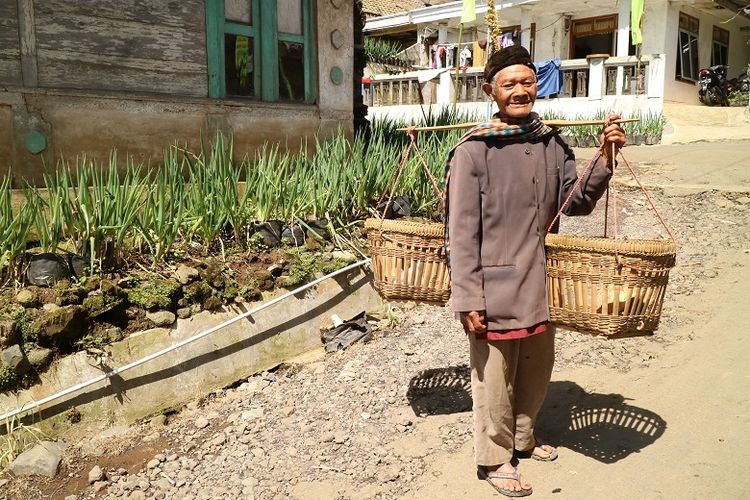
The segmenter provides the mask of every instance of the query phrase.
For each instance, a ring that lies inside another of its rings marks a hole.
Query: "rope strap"
[[[606,144],[602,144],[585,168],[579,177],[552,221],[547,228],[547,234],[557,222],[579,188],[585,178],[589,175],[598,159],[603,155]],[[676,239],[653,202],[651,196],[645,188],[634,170],[625,157],[622,148],[617,152],[627,167],[631,175],[636,182],[643,193],[651,208],[658,220],[665,229],[673,243],[677,245]],[[614,185],[610,182],[606,194],[605,208],[604,237],[607,237],[608,229],[608,214],[610,195],[610,190],[612,191],[614,226],[614,240],[620,239],[617,204],[618,196]],[[611,165],[610,165],[613,175],[612,180],[616,171],[614,163],[616,155],[615,144],[611,143],[612,150],[610,156]],[[619,253],[615,247],[615,260],[619,268],[623,266]],[[636,267],[632,265],[629,267]]]

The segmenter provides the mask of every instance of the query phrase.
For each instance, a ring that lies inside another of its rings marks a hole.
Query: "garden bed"
[[[310,239],[306,247],[283,247],[251,250],[232,249],[224,257],[187,255],[151,269],[132,261],[116,270],[97,275],[63,276],[63,269],[56,269],[59,280],[50,279],[46,286],[6,287],[0,290],[0,348],[4,365],[0,370],[0,387],[1,391],[14,390],[33,384],[53,359],[82,350],[95,354],[132,333],[157,326],[171,327],[178,318],[185,319],[203,311],[218,312],[233,304],[257,301],[278,288],[292,289],[321,275],[340,269],[356,259],[352,253],[336,250],[331,243]],[[54,259],[54,254],[44,254],[45,260],[36,259],[25,271],[38,278],[38,268],[43,263],[49,269],[64,259]]]

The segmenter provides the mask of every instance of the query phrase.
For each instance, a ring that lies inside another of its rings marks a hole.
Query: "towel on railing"
[[[561,62],[558,58],[553,60],[543,61],[534,63],[537,70],[537,76],[538,80],[537,89],[537,97],[544,97],[555,94],[561,93],[563,88],[563,81],[561,67]]]

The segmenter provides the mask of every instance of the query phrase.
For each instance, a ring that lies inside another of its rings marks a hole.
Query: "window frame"
[[[679,12],[678,25],[678,34],[675,73],[675,78],[680,81],[693,83],[698,82],[700,67],[698,47],[700,26],[700,20],[683,12]],[[690,68],[692,70],[693,62],[693,51],[695,51],[695,58],[697,65],[686,77],[682,62],[682,44],[681,37],[683,33],[688,36]],[[691,24],[694,23],[695,31],[691,31]]]
[[[225,0],[205,0],[208,81],[209,98],[227,99],[225,67],[225,34],[231,34],[253,38],[254,84],[256,91],[255,96],[228,96],[233,99],[259,100],[264,102],[303,103],[311,104],[316,102],[316,74],[317,66],[313,25],[313,6],[311,0],[300,0],[302,4],[302,35],[278,32],[277,0],[256,0],[252,2],[252,26],[225,20]],[[303,46],[305,99],[291,101],[281,99],[279,93],[279,42],[299,43]]]
[[[729,31],[717,26],[713,26],[711,61],[711,66],[719,64],[724,65],[728,65],[729,39],[730,34]],[[725,61],[721,62],[716,61],[715,58],[716,50],[717,46],[724,49]]]

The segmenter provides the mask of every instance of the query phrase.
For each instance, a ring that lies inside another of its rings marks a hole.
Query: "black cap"
[[[520,45],[513,45],[506,48],[501,49],[493,53],[490,57],[485,67],[485,80],[489,83],[497,72],[506,67],[519,64],[527,66],[536,74],[536,69],[533,63],[530,55],[526,48]]]

